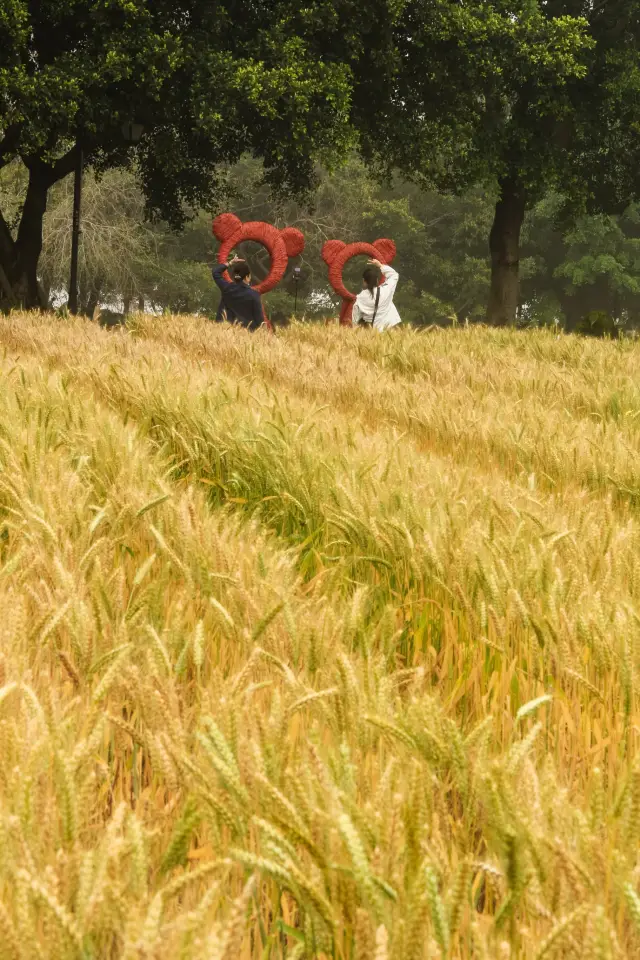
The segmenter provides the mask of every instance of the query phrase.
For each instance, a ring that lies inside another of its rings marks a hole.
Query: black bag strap
[[[380,297],[380,285],[377,288],[374,311],[371,322],[372,328],[375,321],[378,310]]]

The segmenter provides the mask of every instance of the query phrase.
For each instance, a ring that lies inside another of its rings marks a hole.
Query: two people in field
[[[216,318],[218,322],[223,320],[240,325],[251,331],[259,329],[265,321],[260,295],[251,285],[251,273],[247,262],[235,256],[229,263],[216,265],[212,272],[214,280],[221,292],[221,300]],[[399,277],[398,273],[391,266],[382,264],[378,259],[370,259],[363,273],[362,290],[358,295],[354,304],[352,317],[354,325],[382,332],[396,327],[401,321],[393,300]],[[228,271],[232,277],[232,281],[227,280],[224,275]]]

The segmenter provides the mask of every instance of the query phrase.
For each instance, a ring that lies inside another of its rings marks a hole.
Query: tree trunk
[[[494,220],[490,235],[491,271],[491,285],[487,310],[487,322],[494,326],[507,326],[515,324],[519,300],[519,277],[520,235],[526,207],[526,201],[523,187],[515,179],[505,178],[500,183],[500,197],[496,205]]]
[[[15,298],[12,287],[1,263],[0,264],[0,310],[6,309],[10,309],[15,306]]]
[[[22,156],[22,160],[29,171],[29,179],[26,197],[23,205],[18,235],[15,242],[0,210],[0,310],[16,306],[26,308],[45,308],[48,304],[48,299],[37,278],[37,270],[43,242],[43,221],[46,210],[48,191],[50,187],[73,171],[77,152],[73,149],[50,165],[46,164],[40,157]]]
[[[11,268],[14,261],[15,253],[15,243],[7,224],[0,211],[0,310],[8,310],[17,305],[17,301],[10,278]]]
[[[37,269],[43,242],[43,221],[47,205],[47,197],[50,181],[46,169],[42,169],[40,162],[30,167],[28,187],[15,246],[13,267],[9,275],[9,279],[19,302],[26,309],[45,308],[42,298],[42,291],[38,282]]]

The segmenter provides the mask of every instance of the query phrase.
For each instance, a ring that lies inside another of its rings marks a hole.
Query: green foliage
[[[529,186],[538,186],[548,181],[549,171],[562,155],[550,134],[568,106],[568,82],[584,78],[593,41],[581,16],[547,14],[547,5],[527,0],[521,3],[409,4],[395,35],[399,54],[393,94],[377,105],[363,141],[365,151],[383,171],[397,168],[424,183],[456,188],[501,177],[514,165]],[[435,41],[441,54],[430,59]]]
[[[613,332],[620,327],[635,328],[640,321],[640,214],[637,204],[632,204],[620,216],[582,215],[569,230],[562,228],[561,216],[564,200],[558,194],[550,194],[533,211],[525,223],[523,249],[529,266],[522,283],[525,319],[539,321],[546,315],[561,319],[568,329],[592,333]]]
[[[145,136],[138,152],[141,176],[150,210],[179,223],[184,215],[183,202],[211,201],[217,184],[216,169],[221,162],[237,160],[245,150],[252,150],[264,157],[267,175],[278,184],[299,188],[307,185],[315,151],[328,154],[347,138],[349,79],[346,65],[317,61],[302,35],[289,24],[287,3],[253,3],[250,17],[243,5],[232,2],[207,6],[192,0],[143,0],[133,3],[122,0],[80,1],[70,5],[49,1],[36,5],[16,1],[2,19],[13,24],[0,53],[0,158],[17,155],[50,163],[66,155],[77,135],[82,140],[87,160],[102,169],[127,162],[127,148],[119,128],[132,117],[145,125]]]
[[[582,219],[565,238],[567,249],[567,261],[555,270],[558,276],[567,278],[574,287],[595,283],[604,278],[611,290],[620,293],[639,294],[640,290],[638,275],[640,268],[640,238],[628,235],[624,227],[636,227],[640,224],[639,209],[635,206],[628,210],[625,217],[618,219],[601,215]]]
[[[248,152],[263,158],[265,178],[274,186],[300,194],[309,188],[317,158],[328,162],[345,153],[353,139],[349,116],[352,81],[350,62],[358,58],[361,48],[352,16],[346,35],[351,45],[342,58],[324,57],[317,36],[317,24],[305,24],[292,0],[258,0],[249,7],[234,0],[209,5],[193,0],[76,0],[71,4],[48,0],[36,4],[13,0],[0,20],[0,168],[18,157],[28,170],[28,184],[16,237],[12,236],[5,211],[0,207],[0,306],[42,304],[36,273],[42,246],[42,219],[51,187],[74,170],[77,143],[82,146],[85,162],[100,172],[130,165],[135,154],[135,170],[142,186],[147,214],[179,227],[197,205],[211,208],[222,193],[220,168]],[[144,136],[136,148],[125,142],[121,126],[132,119],[144,125]],[[346,31],[342,15],[350,10],[346,8],[324,28],[327,42]],[[374,8],[384,15],[387,6],[380,0]]]
[[[513,323],[518,306],[519,239],[525,211],[531,210],[551,186],[564,193],[567,219],[585,212],[620,212],[640,195],[640,135],[638,106],[640,33],[637,0],[600,4],[555,0],[526,0],[520,3],[410,4],[395,35],[398,58],[389,95],[378,89],[375,110],[365,111],[363,152],[383,174],[395,169],[425,185],[459,191],[477,183],[499,188],[496,216],[490,235],[492,258],[491,292],[487,313],[490,322]]]

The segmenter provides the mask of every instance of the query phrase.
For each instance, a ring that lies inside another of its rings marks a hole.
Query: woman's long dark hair
[[[368,290],[369,290],[373,299],[374,293],[379,284],[380,276],[380,270],[375,266],[371,265],[366,267],[363,273],[363,280]]]
[[[250,269],[248,263],[245,261],[239,261],[233,265],[233,278],[236,283],[242,282],[250,276]]]

